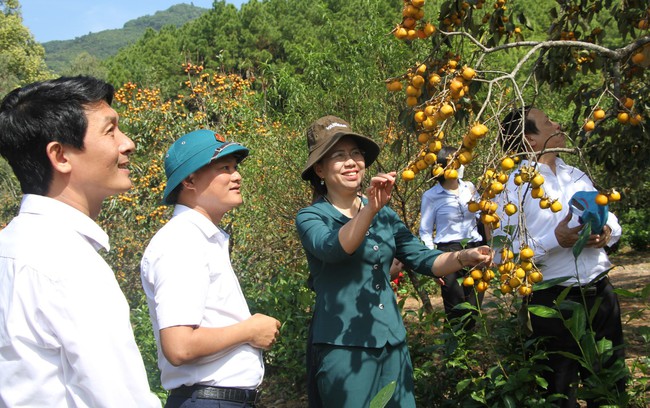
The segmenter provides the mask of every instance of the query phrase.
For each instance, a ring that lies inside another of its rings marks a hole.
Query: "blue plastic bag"
[[[599,205],[595,202],[595,198],[599,193],[595,191],[581,191],[574,194],[570,200],[569,203],[571,213],[577,215],[581,224],[591,224],[591,234],[601,234],[604,227],[607,221],[609,212],[608,209],[608,205]]]

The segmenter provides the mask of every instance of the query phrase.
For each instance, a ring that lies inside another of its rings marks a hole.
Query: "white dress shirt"
[[[205,385],[254,389],[260,385],[264,374],[262,351],[247,344],[243,344],[213,356],[206,357],[195,363],[175,367],[163,356],[159,332],[163,328],[182,325],[208,327],[222,327],[232,325],[248,319],[251,315],[237,278],[231,266],[228,249],[229,236],[201,213],[181,205],[176,205],[172,219],[156,233],[145,251],[141,265],[142,284],[147,298],[153,329],[157,344],[162,384],[165,389],[173,389],[183,385],[201,384]]]
[[[421,204],[421,218],[419,230],[419,236],[426,246],[432,249],[436,243],[459,242],[466,238],[471,242],[480,242],[482,238],[477,228],[477,216],[468,210],[468,203],[475,195],[475,189],[473,184],[459,179],[458,195],[444,189],[439,182],[423,194]]]
[[[509,201],[519,203],[519,197],[524,198],[524,212],[528,235],[527,243],[535,252],[534,261],[543,273],[545,280],[562,277],[572,277],[561,285],[569,286],[579,281],[581,286],[589,283],[601,273],[610,268],[611,264],[603,248],[584,248],[577,260],[577,265],[571,248],[564,248],[560,246],[555,235],[555,228],[569,213],[569,200],[578,191],[596,191],[591,181],[581,170],[566,164],[562,159],[556,158],[556,173],[554,174],[549,166],[537,162],[538,170],[545,180],[542,186],[547,196],[552,199],[558,199],[562,205],[562,210],[556,213],[539,207],[539,199],[533,199],[530,195],[529,185],[525,182],[520,188],[514,184],[514,176],[517,172],[513,172],[504,192],[498,196],[501,221],[501,228],[495,231],[494,236],[507,235],[504,231],[513,230],[513,252],[519,252],[522,232],[517,228],[519,211],[510,217],[503,213],[503,204]],[[615,215],[611,211],[608,215],[607,225],[613,230],[608,245],[612,245],[620,239],[622,230]],[[579,225],[575,215],[568,226],[572,227]],[[523,161],[520,167],[529,165],[528,161]]]
[[[144,365],[132,332],[129,307],[111,269],[97,252],[100,248],[109,249],[108,236],[92,219],[70,206],[53,199],[36,195],[24,195],[18,215],[0,233],[0,407],[160,407],[160,400],[150,392]]]

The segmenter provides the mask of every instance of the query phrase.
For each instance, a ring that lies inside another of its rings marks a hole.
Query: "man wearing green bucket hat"
[[[210,130],[202,129],[184,135],[171,146],[165,157],[165,171],[168,182],[163,194],[163,203],[175,206],[172,219],[156,233],[145,251],[141,264],[141,275],[156,339],[163,387],[171,391],[165,407],[181,407],[191,403],[193,407],[253,407],[258,397],[257,387],[261,384],[264,372],[262,350],[271,348],[279,334],[280,321],[262,314],[251,315],[230,261],[228,249],[228,234],[217,226],[225,214],[242,203],[241,188],[242,178],[238,171],[238,164],[250,153],[247,148],[238,143],[225,141],[220,135]]]

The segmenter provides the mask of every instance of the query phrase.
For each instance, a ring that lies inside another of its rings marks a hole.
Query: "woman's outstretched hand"
[[[388,173],[380,173],[371,178],[370,185],[366,190],[366,196],[368,200],[368,206],[375,212],[377,212],[389,202],[395,182],[396,172],[390,172]]]
[[[480,246],[480,247],[465,249],[461,250],[458,256],[458,258],[462,266],[485,266],[489,267],[492,263],[494,253],[489,246]]]

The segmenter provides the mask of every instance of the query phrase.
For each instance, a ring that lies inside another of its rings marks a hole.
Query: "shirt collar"
[[[110,250],[109,238],[105,231],[90,218],[85,214],[71,206],[60,201],[49,197],[32,194],[25,194],[21,202],[20,213],[40,215],[64,223],[69,228],[74,230],[86,238],[91,245],[97,250],[101,249]]]
[[[520,163],[520,168],[523,166],[533,166],[533,167],[537,166],[537,167],[540,171],[549,172],[551,171],[549,166],[546,164],[538,162],[525,160],[522,160],[521,165]],[[566,167],[566,163],[559,157],[556,157],[555,162],[556,168],[562,167]]]
[[[214,224],[205,216],[199,212],[189,207],[180,204],[176,204],[174,209],[172,218],[179,217],[185,219],[198,227],[204,235],[208,238],[216,237],[222,240],[228,240],[229,236],[226,232],[221,229]]]

